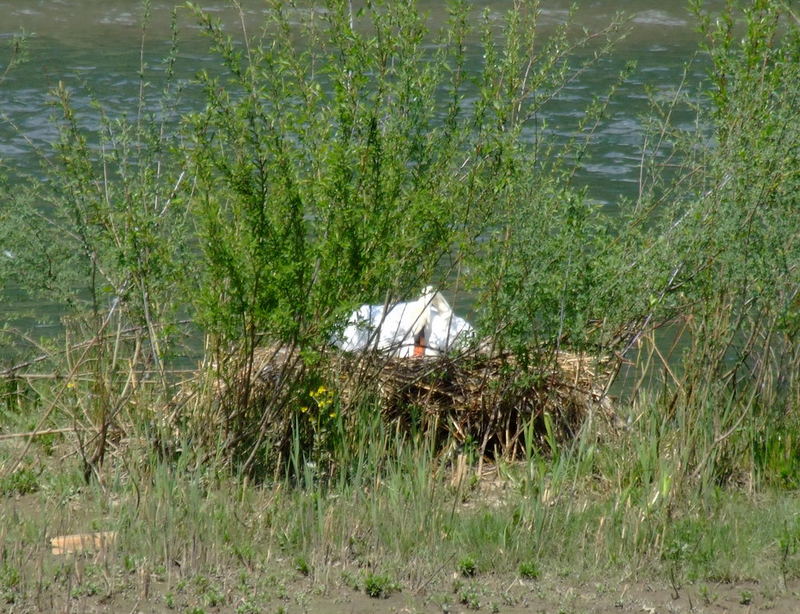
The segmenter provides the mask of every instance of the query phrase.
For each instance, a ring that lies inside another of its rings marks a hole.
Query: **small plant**
[[[55,444],[58,439],[58,435],[54,434],[45,434],[38,437],[38,443],[41,448],[43,452],[46,456],[52,456],[54,451]]]
[[[342,583],[350,588],[355,591],[360,590],[360,583],[358,577],[354,574],[346,570],[341,572],[341,579]]]
[[[481,606],[479,591],[473,586],[467,586],[459,593],[459,601],[470,609],[475,610],[479,610]]]
[[[216,586],[210,586],[205,592],[203,596],[203,600],[208,607],[214,608],[224,604],[225,598],[221,591],[218,590]]]
[[[366,594],[373,598],[388,598],[389,595],[399,587],[395,584],[388,575],[373,574],[371,573],[366,576],[364,583],[364,589]]]
[[[294,564],[294,568],[304,576],[308,576],[311,571],[311,567],[307,559],[302,556],[300,556],[295,559]]]
[[[73,587],[70,593],[71,597],[76,598],[76,599],[84,596],[89,597],[93,596],[98,594],[99,590],[98,586],[93,582],[86,582]]]
[[[236,614],[256,614],[261,611],[261,610],[254,605],[251,601],[245,601],[236,608]]]
[[[710,606],[718,599],[718,595],[711,590],[706,584],[702,584],[699,588],[699,594],[705,606]]]
[[[531,561],[521,562],[519,566],[518,571],[521,578],[531,580],[536,579],[540,576],[540,571],[538,566],[535,562]]]
[[[21,581],[20,570],[5,563],[0,566],[0,601],[10,605],[16,601],[16,592]]]
[[[15,588],[20,582],[20,573],[18,569],[7,564],[8,563],[3,563],[0,567],[0,587],[10,589]]]
[[[678,599],[680,595],[679,591],[681,587],[678,580],[678,575],[682,570],[684,561],[687,555],[689,548],[688,544],[678,539],[676,539],[668,544],[662,558],[669,562],[668,568],[670,584],[672,588],[672,595],[673,599]]]
[[[740,595],[739,603],[742,605],[750,605],[752,602],[753,595],[751,591],[747,590],[743,590]]]
[[[458,565],[458,569],[461,575],[465,577],[474,577],[477,572],[477,566],[475,561],[472,556],[465,556],[459,561]]]
[[[32,470],[28,468],[23,468],[15,471],[9,475],[0,478],[0,495],[10,496],[11,495],[23,495],[33,493],[39,490],[38,478]]]

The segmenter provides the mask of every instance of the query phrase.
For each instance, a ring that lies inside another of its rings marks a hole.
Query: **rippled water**
[[[29,61],[0,84],[0,156],[15,174],[36,173],[38,162],[31,148],[48,149],[55,135],[50,119],[49,91],[61,81],[73,90],[73,102],[87,118],[94,113],[89,104],[92,96],[99,98],[110,112],[134,112],[139,88],[138,74],[142,36],[140,4],[129,0],[0,0],[0,44],[22,28],[30,34]],[[609,118],[598,131],[593,149],[578,178],[587,185],[591,198],[612,208],[623,198],[633,198],[637,194],[643,133],[641,118],[647,108],[646,86],[665,97],[675,90],[686,66],[696,56],[697,36],[684,3],[650,0],[619,2],[598,0],[579,3],[576,22],[589,28],[600,28],[622,9],[630,17],[628,34],[615,53],[566,89],[540,120],[563,139],[572,136],[576,120],[593,96],[604,93],[626,62],[636,60],[638,67],[632,77],[622,87],[611,106]],[[146,34],[143,56],[149,67],[148,78],[157,80],[163,58],[169,46],[171,11],[175,2],[153,0],[151,22]],[[188,76],[213,61],[204,53],[204,44],[186,10],[180,10],[178,20],[182,44],[178,70]],[[544,2],[540,22],[544,32],[566,19],[568,2]],[[208,0],[200,3],[206,10],[216,11],[226,24],[236,25],[236,16],[225,1]],[[419,3],[435,25],[445,19],[444,2],[429,0]],[[249,24],[255,28],[264,4],[244,1]],[[510,7],[510,0],[483,3],[497,19]],[[688,84],[698,83],[703,77],[702,61],[693,61],[688,74]],[[4,64],[8,49],[3,49],[0,65]],[[187,108],[200,102],[187,99]],[[692,119],[676,117],[678,124]]]
[[[30,155],[31,143],[45,147],[55,135],[49,120],[48,91],[61,80],[73,89],[78,107],[88,111],[89,93],[98,97],[110,110],[134,109],[139,83],[137,76],[141,38],[141,8],[134,1],[45,1],[25,2],[4,0],[0,2],[0,37],[7,38],[22,28],[31,34],[29,63],[11,75],[0,88],[0,108],[15,124],[0,122],[0,156],[24,168],[34,160]],[[697,44],[691,18],[681,2],[632,1],[624,3],[605,0],[580,3],[576,18],[579,24],[597,28],[608,22],[620,8],[630,16],[629,33],[614,55],[564,91],[557,105],[553,105],[542,119],[565,137],[571,136],[574,120],[593,96],[604,92],[627,60],[635,60],[639,67],[611,105],[611,117],[600,130],[593,157],[585,166],[584,178],[590,187],[590,194],[600,202],[614,204],[621,196],[633,194],[637,182],[642,136],[639,116],[646,111],[645,85],[666,94],[675,89],[685,64],[691,60]],[[170,35],[170,14],[174,2],[154,1],[151,22],[146,38],[145,55],[151,78],[157,74]],[[183,51],[179,68],[188,75],[210,61],[186,11],[178,12]],[[540,21],[544,30],[565,20],[567,2],[545,2]],[[218,12],[223,20],[235,25],[235,17],[226,2],[203,2],[204,8]],[[434,24],[444,20],[443,2],[421,2]],[[484,2],[498,18],[503,15],[510,2]],[[247,3],[249,19],[255,27],[262,4]],[[702,67],[696,63],[690,75],[690,83],[702,78]]]

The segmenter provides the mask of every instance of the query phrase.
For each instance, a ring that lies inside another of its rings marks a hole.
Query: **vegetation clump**
[[[388,575],[369,573],[364,579],[364,591],[369,597],[376,598],[388,598],[391,594],[399,589],[399,585],[391,579]]]
[[[459,560],[458,567],[460,574],[465,577],[472,577],[476,575],[477,571],[477,565],[473,557],[469,556],[466,556]]]
[[[521,562],[518,568],[518,572],[520,577],[524,579],[531,580],[537,579],[540,575],[540,571],[538,565],[534,562],[531,561]]]
[[[175,432],[179,438],[181,426],[212,443],[219,433],[237,442],[254,441],[259,437],[268,442],[274,458],[288,459],[294,438],[299,437],[304,446],[335,444],[336,432],[358,430],[359,406],[369,405],[389,431],[408,434],[421,433],[439,448],[477,442],[479,454],[496,460],[521,458],[532,443],[543,449],[574,439],[588,415],[596,417],[596,430],[614,427],[614,413],[606,390],[610,379],[609,361],[564,351],[524,366],[511,355],[491,356],[475,350],[450,356],[404,359],[375,354],[351,355],[333,352],[320,356],[316,372],[326,384],[309,389],[287,387],[286,382],[298,377],[302,366],[298,352],[276,347],[255,349],[252,362],[227,385],[220,374],[212,387],[212,399],[202,396],[204,373],[174,401],[180,406],[174,412]],[[246,407],[240,396],[243,389],[249,391]],[[262,417],[256,422],[250,413]]]
[[[29,468],[19,468],[9,475],[5,475],[0,478],[0,494],[5,496],[14,495],[24,495],[36,492],[39,488],[39,480],[35,472]]]

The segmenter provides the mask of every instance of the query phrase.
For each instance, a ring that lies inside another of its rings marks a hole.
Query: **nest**
[[[383,421],[402,430],[419,430],[434,437],[441,446],[448,442],[476,445],[481,456],[515,458],[523,454],[527,445],[539,446],[547,450],[574,437],[589,416],[598,416],[607,424],[613,417],[613,409],[606,391],[611,375],[610,361],[576,353],[562,351],[549,356],[545,362],[523,365],[511,355],[487,356],[482,354],[452,357],[445,356],[407,359],[381,359],[377,367],[362,359],[342,356],[340,362],[352,368],[336,369],[342,391],[358,386],[358,376],[371,375],[377,387]]]
[[[257,349],[250,361],[226,370],[215,364],[205,399],[212,402],[194,403],[195,411],[188,414],[201,433],[222,433],[226,448],[248,450],[244,455],[249,462],[258,449],[268,449],[271,456],[286,459],[293,445],[315,445],[307,436],[298,438],[295,427],[315,418],[313,438],[318,435],[329,408],[346,430],[354,425],[360,407],[379,411],[385,427],[401,433],[420,433],[433,438],[437,447],[473,445],[483,458],[520,458],[529,446],[537,446],[546,452],[574,437],[590,415],[602,419],[599,423],[610,424],[614,413],[606,390],[613,371],[609,359],[565,351],[553,352],[525,365],[511,355],[490,356],[482,353],[455,356],[391,358],[376,353],[352,354],[337,352],[323,356],[311,370],[305,365],[297,348],[269,347]]]

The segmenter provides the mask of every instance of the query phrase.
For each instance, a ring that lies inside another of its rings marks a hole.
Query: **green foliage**
[[[199,177],[193,199],[206,261],[201,317],[209,329],[246,344],[261,335],[310,348],[325,344],[353,306],[366,301],[381,303],[406,297],[428,282],[446,286],[456,268],[474,271],[467,283],[483,295],[487,326],[498,335],[532,336],[522,320],[533,322],[539,338],[551,338],[566,328],[579,330],[577,300],[590,302],[583,289],[593,281],[587,263],[598,259],[596,248],[604,243],[595,214],[582,195],[557,182],[567,174],[540,160],[539,147],[523,138],[537,114],[575,76],[567,50],[587,45],[591,37],[573,37],[565,25],[552,36],[541,55],[533,53],[538,13],[534,3],[522,3],[509,13],[499,38],[488,18],[482,22],[480,50],[486,59],[475,75],[465,75],[467,45],[474,35],[468,4],[452,3],[449,23],[440,33],[431,33],[412,3],[369,4],[354,15],[343,2],[331,2],[323,16],[296,28],[280,4],[270,7],[261,38],[232,39],[207,13],[196,12],[225,68],[222,75],[200,74],[208,107],[188,119],[196,145],[189,150],[192,173]],[[616,35],[615,23],[591,38],[603,41],[597,54],[607,52]],[[533,289],[528,280],[546,268],[553,273],[549,281]],[[588,124],[602,115],[602,103],[587,115]],[[565,289],[564,276],[584,279]],[[573,144],[565,156],[582,146]]]
[[[540,571],[538,565],[534,562],[531,561],[521,562],[518,568],[518,573],[521,578],[531,580],[536,579],[540,576]]]
[[[266,39],[275,43],[245,40],[245,55],[208,15],[198,14],[227,70],[226,79],[201,74],[209,103],[206,111],[191,118],[196,142],[191,160],[202,189],[195,200],[207,262],[210,295],[204,298],[202,313],[210,328],[242,340],[262,331],[275,338],[312,344],[327,340],[332,326],[357,302],[397,297],[433,278],[435,265],[453,241],[453,226],[462,215],[449,209],[447,170],[451,170],[457,135],[431,129],[435,108],[429,105],[446,65],[441,61],[425,68],[421,17],[404,4],[365,11],[378,36],[368,36],[352,29],[346,5],[331,2],[323,23],[304,27],[303,49],[297,47],[288,18],[279,5],[272,6],[265,25]]]
[[[39,480],[37,475],[32,469],[26,468],[20,468],[9,474],[0,477],[0,495],[8,496],[9,495],[23,495],[33,493],[39,490]]]
[[[696,475],[723,482],[742,469],[736,460],[748,456],[757,473],[778,457],[764,450],[774,448],[779,431],[796,432],[792,414],[798,398],[797,379],[800,369],[798,347],[797,290],[800,285],[800,213],[797,196],[800,185],[800,130],[795,120],[800,90],[800,26],[787,7],[778,2],[758,1],[740,12],[730,6],[714,20],[696,8],[711,61],[711,111],[705,118],[712,133],[693,145],[703,152],[701,180],[695,183],[696,197],[681,209],[672,247],[678,257],[675,283],[681,288],[681,310],[687,317],[690,347],[685,355],[682,388],[687,394],[678,396],[679,420],[693,431],[689,464],[700,463]],[[791,460],[794,452],[789,450],[781,464]],[[791,435],[782,445],[793,447]]]
[[[16,178],[15,189],[7,194],[0,212],[0,244],[12,247],[7,257],[0,259],[0,278],[39,300],[58,304],[65,318],[97,335],[104,335],[114,314],[122,313],[121,329],[136,332],[143,347],[143,359],[160,367],[170,352],[176,311],[183,307],[176,289],[181,281],[190,281],[192,268],[185,266],[192,235],[187,227],[187,210],[181,202],[180,189],[187,176],[175,151],[180,139],[174,129],[177,92],[173,70],[177,51],[175,42],[164,64],[165,86],[156,109],[148,100],[149,88],[145,65],[141,65],[139,101],[125,114],[92,95],[93,118],[76,111],[71,88],[60,81],[50,92],[58,138],[50,150],[33,147],[32,153],[39,157],[43,169],[34,176]],[[147,25],[146,9],[141,37],[144,41]]]
[[[477,566],[476,562],[473,557],[469,556],[465,556],[459,560],[458,565],[458,569],[460,574],[465,577],[472,577],[476,575],[477,571]]]
[[[11,566],[4,562],[0,566],[0,585],[5,590],[11,590],[16,588],[20,584],[21,578],[19,569]]]
[[[740,595],[739,602],[742,605],[749,605],[752,603],[753,595],[752,591],[748,590],[743,590]]]
[[[27,42],[29,35],[23,30],[13,35],[7,43],[9,50],[8,57],[5,62],[5,65],[0,73],[0,86],[9,73],[13,70],[17,68],[28,59],[28,49]]]
[[[433,33],[413,3],[370,3],[355,13],[343,2],[328,2],[325,12],[298,24],[283,3],[272,2],[259,35],[231,34],[212,15],[192,6],[220,66],[198,74],[206,108],[183,118],[187,144],[181,148],[192,181],[184,183],[186,201],[194,216],[201,255],[199,292],[193,293],[198,321],[208,334],[219,378],[237,382],[235,420],[225,419],[235,459],[249,472],[268,452],[263,415],[299,409],[295,450],[314,450],[293,460],[295,467],[330,466],[330,451],[342,437],[340,412],[321,412],[319,400],[303,398],[324,367],[320,359],[356,304],[385,304],[417,294],[423,285],[469,290],[477,296],[477,325],[497,348],[509,348],[544,365],[553,354],[539,351],[566,341],[587,343],[589,322],[606,317],[596,292],[610,268],[606,220],[570,182],[574,170],[559,160],[580,159],[614,89],[592,105],[576,128],[582,136],[553,153],[547,140],[529,140],[539,114],[576,77],[608,53],[620,35],[618,21],[597,32],[576,34],[566,24],[540,43],[537,2],[520,2],[504,17],[501,28],[487,15],[477,21],[466,2],[451,3],[447,25]],[[301,350],[296,369],[264,408],[253,406],[249,377],[257,345],[273,342]],[[477,52],[485,59],[475,71],[466,74],[467,56]],[[578,62],[573,51],[591,47],[589,59]],[[615,335],[603,333],[593,341],[604,344]],[[604,329],[618,331],[623,325],[618,318]]]
[[[470,584],[459,588],[458,593],[458,598],[460,603],[467,606],[470,610],[479,610],[481,607],[481,592],[477,586],[473,584]]]
[[[400,588],[398,584],[392,580],[390,576],[383,574],[368,573],[364,579],[364,590],[367,595],[373,598],[388,598],[391,593],[396,591]]]
[[[300,556],[295,559],[294,564],[295,569],[302,575],[307,576],[311,573],[311,567],[308,561],[305,557]]]

